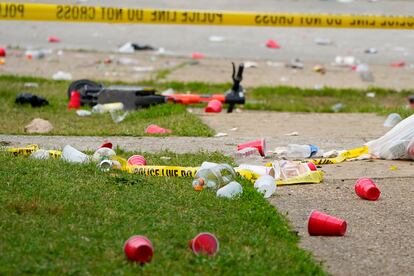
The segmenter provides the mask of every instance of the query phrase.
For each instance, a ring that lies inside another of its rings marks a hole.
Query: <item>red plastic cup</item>
[[[81,104],[80,99],[80,94],[77,90],[71,92],[71,94],[70,99],[68,105],[68,109],[77,109],[79,108]]]
[[[314,236],[343,236],[346,231],[347,225],[346,221],[326,214],[315,210],[309,215],[308,226],[308,231],[309,235]]]
[[[259,140],[251,141],[243,144],[239,144],[237,147],[238,152],[239,151],[245,148],[251,147],[253,148],[257,148],[260,154],[260,155],[264,157],[266,153],[266,144],[265,139],[261,139]]]
[[[275,41],[271,39],[269,39],[268,41],[267,39],[266,45],[268,48],[277,49],[281,48],[279,44]]]
[[[205,109],[205,112],[210,113],[220,113],[222,110],[222,103],[218,100],[214,100],[216,99],[209,101],[208,104]]]
[[[131,237],[126,241],[126,242],[124,246],[124,251],[129,260],[137,262],[142,264],[150,262],[153,256],[154,250],[153,246],[150,240],[144,236],[136,235]]]
[[[60,42],[60,39],[58,37],[54,36],[49,36],[48,38],[48,42],[51,43],[56,43]]]
[[[204,54],[197,52],[193,52],[192,55],[192,59],[202,59],[206,56]]]
[[[354,186],[356,194],[360,197],[364,199],[375,201],[379,198],[381,192],[375,184],[372,179],[368,178],[359,178]]]
[[[145,132],[148,134],[163,134],[172,133],[172,130],[163,128],[157,125],[151,124],[153,125],[148,126]]]
[[[108,148],[112,149],[113,148],[113,144],[110,142],[106,142],[102,144],[99,148]]]
[[[316,165],[312,162],[308,162],[307,164],[311,171],[317,171],[317,169]]]
[[[204,233],[199,233],[196,237],[189,241],[189,248],[197,255],[202,254],[206,254],[210,256],[214,256],[219,250],[219,243],[217,238],[212,234],[207,232],[202,232]]]
[[[132,155],[127,161],[128,164],[131,165],[145,165],[147,164],[145,158],[143,156],[139,155]]]
[[[0,57],[5,57],[6,55],[6,49],[4,48],[0,48]]]

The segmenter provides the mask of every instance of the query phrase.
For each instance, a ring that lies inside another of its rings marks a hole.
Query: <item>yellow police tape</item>
[[[355,158],[356,158],[364,154],[368,153],[368,149],[367,145],[362,147],[349,150],[348,150],[334,158],[316,159],[310,159],[306,160],[306,161],[314,163],[316,165],[336,164],[339,163],[343,162],[348,159]]]
[[[321,171],[312,171],[302,175],[301,175],[297,177],[291,178],[284,180],[276,180],[276,185],[279,186],[289,185],[300,184],[315,184],[320,183],[323,181],[324,173]],[[253,183],[261,176],[257,174],[248,170],[242,169],[238,170],[235,171],[242,177],[252,182]]]
[[[33,144],[25,147],[17,148],[7,148],[7,152],[8,152],[16,156],[22,155],[23,156],[29,156],[36,151],[39,150],[39,146],[37,144]],[[55,150],[48,150],[49,154],[50,157],[55,158],[60,158],[62,153],[61,151]]]
[[[113,23],[136,24],[178,24],[201,25],[220,25],[257,26],[300,27],[353,28],[394,29],[414,29],[414,17],[410,16],[386,16],[364,15],[342,15],[320,14],[272,13],[242,12],[218,11],[163,10],[159,9],[126,8],[114,7],[71,5],[38,4],[28,3],[10,3],[4,2],[0,4],[0,20],[24,20],[74,22],[90,22]]]

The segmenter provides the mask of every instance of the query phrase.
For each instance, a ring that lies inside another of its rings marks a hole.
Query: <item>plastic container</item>
[[[201,186],[201,187],[218,188],[225,185],[233,180],[236,176],[234,169],[230,165],[226,164],[219,164],[214,166],[207,168],[200,169],[195,175],[196,179],[193,180],[193,187],[195,188]]]
[[[66,145],[63,149],[61,158],[66,161],[73,163],[87,163],[89,160],[89,156],[81,152],[69,145]]]
[[[258,191],[259,192],[263,194],[264,198],[268,198],[273,195],[276,190],[276,184],[275,180],[272,176],[268,175],[262,175],[255,181],[254,186]]]
[[[279,160],[281,161],[277,161],[273,162],[272,167],[274,171],[275,179],[280,179],[284,180],[297,177],[305,174],[310,172],[312,170],[311,169],[307,163],[298,162],[286,160]]]
[[[154,249],[152,244],[151,242],[147,237],[143,236],[135,235],[137,236],[133,236],[127,240],[124,246],[124,250],[125,254],[129,260],[137,262],[141,264],[148,263],[150,262],[152,258],[154,253]]]
[[[219,250],[219,242],[217,238],[213,234],[206,232],[202,232],[204,233],[200,233],[195,237],[189,241],[189,248],[197,255],[202,254],[206,254],[210,256],[214,256]]]
[[[400,115],[396,113],[393,113],[389,114],[384,123],[384,127],[387,127],[391,128],[398,124],[402,119]]]
[[[217,191],[217,197],[223,197],[230,198],[230,199],[242,194],[243,190],[241,185],[237,182],[235,181],[233,181],[218,190]]]
[[[343,220],[323,213],[315,210],[309,215],[308,226],[308,231],[309,235],[314,236],[341,236],[345,235],[347,227],[347,223]]]
[[[354,186],[356,194],[360,197],[367,200],[376,201],[379,197],[381,193],[377,186],[375,184],[372,179],[368,178],[359,178]]]
[[[121,110],[123,110],[124,106],[123,103],[119,102],[115,102],[117,103],[102,104],[98,104],[96,105],[92,108],[92,112],[99,113],[104,113],[112,111]]]
[[[77,91],[72,91],[71,94],[70,99],[68,105],[68,109],[78,109],[81,105],[81,97],[79,92]]]
[[[319,148],[313,145],[305,145],[293,144],[289,144],[287,148],[287,157],[290,158],[308,158],[314,155],[318,152]]]

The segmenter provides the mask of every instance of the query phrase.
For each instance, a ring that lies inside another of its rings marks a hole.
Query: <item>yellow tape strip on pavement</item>
[[[343,153],[334,158],[316,159],[310,159],[306,161],[311,162],[316,165],[320,165],[335,164],[343,162],[348,159],[356,158],[364,154],[368,153],[368,149],[367,145],[362,147],[353,149],[346,151]]]
[[[42,21],[77,22],[111,23],[134,24],[176,24],[199,25],[211,25],[256,26],[298,27],[351,28],[386,29],[414,29],[414,16],[390,16],[314,14],[277,13],[238,12],[222,11],[201,11],[179,10],[148,9],[92,6],[74,5],[65,5],[0,2],[0,20],[19,20]]]

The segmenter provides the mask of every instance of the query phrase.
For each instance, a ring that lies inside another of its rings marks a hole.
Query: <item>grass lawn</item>
[[[179,274],[240,275],[250,274],[261,275],[325,275],[321,266],[313,261],[310,254],[298,248],[297,244],[299,239],[282,216],[254,190],[250,183],[240,180],[244,188],[243,196],[234,200],[218,199],[213,191],[194,192],[191,185],[191,178],[157,178],[120,173],[116,175],[100,172],[95,165],[71,165],[58,160],[34,160],[10,156],[0,152],[0,234],[0,275],[35,274],[51,274],[134,275],[141,273],[163,275]],[[131,236],[138,234],[145,235],[152,241],[155,248],[154,258],[150,264],[142,266],[127,261],[123,252],[123,243]],[[176,155],[169,151],[156,155],[144,154],[149,164],[197,166],[205,160],[220,162],[232,162],[227,158],[219,154]],[[215,257],[195,256],[188,248],[188,240],[203,231],[213,232],[220,240],[220,251]],[[162,160],[160,156],[170,156],[172,160]],[[120,153],[125,158],[130,154]]]

